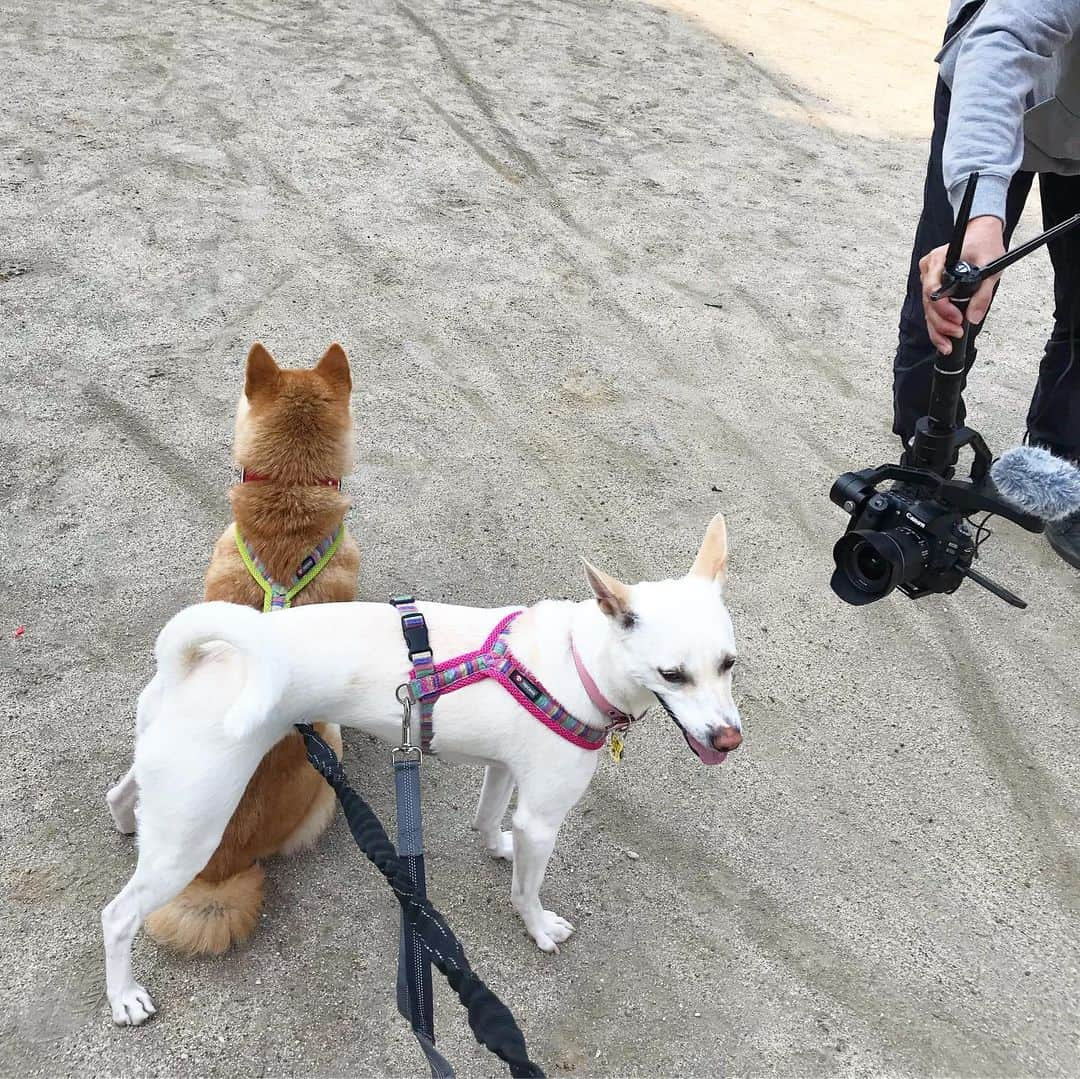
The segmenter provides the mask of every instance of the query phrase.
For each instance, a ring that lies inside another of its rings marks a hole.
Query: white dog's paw
[[[136,831],[136,819],[134,806],[127,794],[119,785],[110,790],[106,795],[106,799],[110,814],[118,831],[126,835],[133,835]]]
[[[510,831],[501,831],[493,842],[489,841],[486,845],[489,852],[497,859],[504,859],[512,862],[514,855],[513,833]]]
[[[140,985],[133,983],[130,987],[122,991],[110,1000],[113,1018],[118,1025],[140,1026],[155,1013],[156,1009],[148,992]]]
[[[536,926],[529,926],[529,931],[537,945],[543,952],[559,954],[558,944],[567,940],[574,930],[574,926],[568,921],[562,918],[551,911],[544,910]]]

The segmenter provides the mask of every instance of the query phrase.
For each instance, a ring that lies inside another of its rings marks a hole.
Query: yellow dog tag
[[[619,733],[613,732],[609,739],[609,752],[612,759],[617,763],[621,762],[625,744],[623,739]]]

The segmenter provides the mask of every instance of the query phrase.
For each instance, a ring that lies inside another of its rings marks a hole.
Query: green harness
[[[237,549],[249,573],[264,593],[263,612],[282,610],[289,608],[295,596],[314,580],[335,554],[341,542],[345,527],[343,522],[335,532],[324,540],[303,559],[289,584],[283,584],[270,578],[265,566],[241,535],[237,527],[234,532]]]

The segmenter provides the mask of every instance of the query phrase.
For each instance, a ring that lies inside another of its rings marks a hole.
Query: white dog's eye
[[[736,662],[735,657],[727,656],[719,663],[719,673],[723,675],[731,671]]]
[[[685,684],[690,681],[689,677],[685,671],[681,667],[670,669],[658,669],[658,672],[664,680],[672,684]]]

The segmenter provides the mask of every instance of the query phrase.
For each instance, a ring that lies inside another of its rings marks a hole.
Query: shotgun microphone
[[[1059,521],[1080,512],[1080,467],[1040,447],[1018,446],[1005,452],[992,466],[990,472],[991,479],[1001,497],[1012,506],[1028,514],[1050,522]]]

